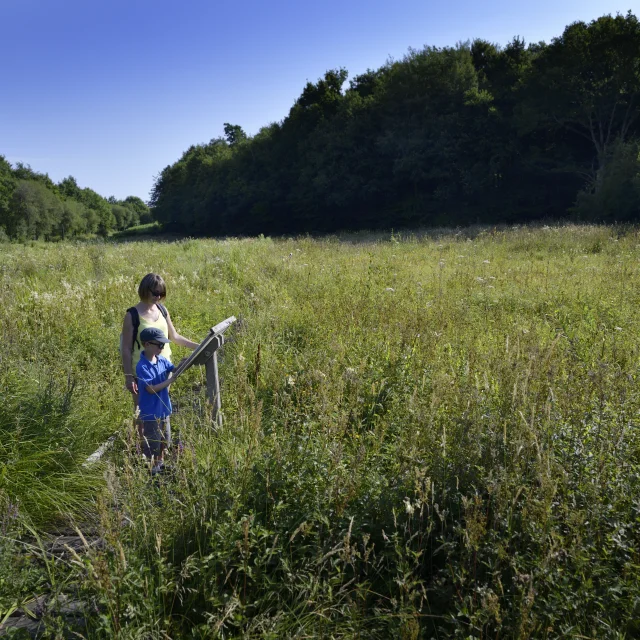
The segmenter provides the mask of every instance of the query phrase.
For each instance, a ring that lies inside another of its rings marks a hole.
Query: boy
[[[155,463],[151,473],[160,471],[162,467],[162,459],[165,447],[170,439],[170,417],[172,410],[168,387],[173,381],[171,372],[176,368],[171,362],[161,355],[164,347],[169,341],[162,330],[156,327],[147,327],[140,334],[140,343],[144,346],[136,368],[139,397],[140,420],[144,455]]]

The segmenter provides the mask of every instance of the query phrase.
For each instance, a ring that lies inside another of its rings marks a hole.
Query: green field
[[[82,622],[73,629],[85,638],[634,638],[640,634],[640,449],[638,371],[640,228],[569,226],[449,231],[409,236],[351,236],[324,238],[5,244],[0,249],[0,621],[40,594],[66,595],[82,606]],[[184,445],[168,478],[153,483],[138,460],[118,352],[118,337],[125,309],[136,302],[137,282],[150,270],[162,274],[169,288],[166,303],[179,333],[200,341],[211,326],[231,315],[239,317],[221,363],[224,428],[215,433],[208,422],[203,368],[193,368],[171,388],[178,409],[172,423]],[[56,557],[47,551],[47,536],[74,527],[104,542],[84,553]],[[62,637],[72,622],[51,606],[43,612],[47,637]],[[102,463],[84,469],[83,460],[116,431],[116,444]]]

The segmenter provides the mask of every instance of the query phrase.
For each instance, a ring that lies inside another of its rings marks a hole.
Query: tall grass
[[[226,240],[112,244],[10,245],[0,257],[3,298],[0,310],[2,399],[0,403],[0,494],[4,505],[2,566],[21,577],[16,586],[0,581],[0,610],[53,582],[47,571],[60,572],[56,583],[86,604],[86,637],[167,637],[630,638],[640,633],[640,438],[638,434],[637,347],[640,238],[637,228],[576,227],[457,231],[410,236]],[[213,432],[206,416],[203,370],[192,369],[171,389],[178,408],[173,421],[183,443],[169,478],[152,483],[139,462],[117,356],[119,325],[143,274],[160,271],[168,282],[167,307],[182,334],[201,339],[212,325],[232,314],[242,318],[222,361],[224,429]],[[30,532],[45,532],[65,522],[98,531],[106,546],[52,567],[23,560]],[[105,463],[87,470],[79,463],[116,430],[120,437]]]

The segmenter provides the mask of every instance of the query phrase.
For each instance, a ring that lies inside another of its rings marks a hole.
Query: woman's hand
[[[126,379],[125,385],[127,390],[133,394],[136,395],[138,394],[138,387],[136,381],[133,377],[127,376]]]

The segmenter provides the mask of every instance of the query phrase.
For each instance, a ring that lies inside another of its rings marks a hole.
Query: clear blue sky
[[[328,69],[344,66],[352,76],[371,68],[379,68],[389,57],[401,59],[409,47],[442,46],[479,37],[504,45],[518,34],[528,42],[552,39],[573,21],[593,19],[607,13],[640,13],[640,0],[447,0],[322,0],[220,1],[211,0],[0,0],[0,153],[13,163],[23,161],[56,181],[73,174],[81,187],[90,187],[102,195],[123,198],[132,194],[147,200],[154,176],[190,146],[222,135],[224,122],[241,125],[249,135],[270,122],[283,120],[308,79],[315,82]]]

